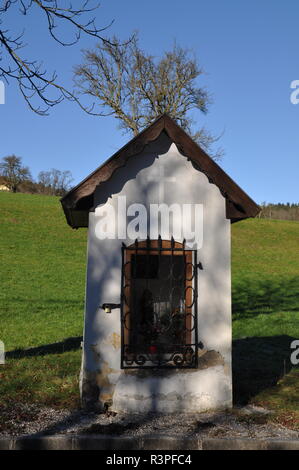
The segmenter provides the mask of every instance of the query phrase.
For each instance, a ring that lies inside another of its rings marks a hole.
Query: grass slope
[[[239,402],[251,402],[276,409],[279,421],[299,429],[299,370],[290,363],[290,356],[293,351],[290,346],[294,339],[299,339],[299,222],[258,219],[251,219],[232,225],[232,287],[233,309],[233,372],[234,394]]]
[[[72,406],[78,403],[78,376],[80,361],[80,348],[64,348],[64,338],[81,337],[83,324],[86,239],[86,230],[72,230],[67,226],[58,198],[25,194],[0,193],[0,257],[1,263],[0,282],[0,338],[4,341],[7,352],[23,348],[30,348],[58,342],[62,343],[60,348],[46,354],[8,360],[5,367],[0,366],[0,401],[13,400],[24,400],[60,406]]]
[[[82,334],[86,253],[86,229],[75,231],[67,226],[58,198],[24,194],[0,193],[0,257],[1,263],[0,282],[0,336],[9,352],[6,366],[0,366],[0,404],[12,400],[35,402],[59,406],[76,406],[78,402],[78,376],[80,364],[80,338]],[[254,219],[232,225],[232,262],[234,351],[233,358],[235,395],[238,402],[251,400],[257,403],[266,403],[280,410],[298,413],[298,368],[292,367],[289,361],[291,340],[299,337],[299,252],[298,248],[299,222]],[[24,353],[23,348],[37,348]]]

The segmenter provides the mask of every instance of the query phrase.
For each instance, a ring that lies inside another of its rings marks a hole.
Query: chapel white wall
[[[97,209],[89,213],[88,253],[84,345],[81,379],[81,391],[83,399],[89,400],[99,399],[100,404],[108,403],[116,411],[128,411],[135,412],[154,411],[170,413],[180,411],[192,412],[231,406],[232,394],[231,371],[231,286],[230,263],[230,220],[226,219],[225,200],[217,187],[209,182],[207,177],[196,169],[188,159],[180,154],[175,144],[171,143],[163,133],[158,140],[147,146],[141,154],[130,158],[125,167],[118,169],[109,181],[99,186],[95,194],[95,208],[108,203],[117,208],[117,196],[126,196],[127,206],[137,202],[149,207],[149,204],[160,203],[156,184],[150,181],[157,172],[159,165],[163,165],[166,176],[176,177],[176,183],[167,183],[164,202],[169,205],[173,203],[188,204],[203,204],[203,246],[198,248],[198,260],[203,264],[203,270],[198,272],[198,333],[206,351],[215,350],[223,359],[223,364],[216,364],[202,370],[176,371],[164,375],[143,376],[137,373],[127,373],[120,369],[120,312],[117,308],[107,315],[99,306],[106,302],[120,303],[121,271],[121,243],[129,245],[134,241],[127,239],[122,240],[114,239],[99,240],[96,236]],[[184,241],[182,237],[176,241]]]

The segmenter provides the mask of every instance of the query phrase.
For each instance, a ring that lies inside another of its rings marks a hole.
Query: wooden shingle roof
[[[226,199],[226,217],[233,222],[250,217],[254,217],[259,213],[260,209],[258,205],[229,177],[213,159],[211,159],[175,121],[167,115],[162,115],[152,124],[135,137],[111,157],[80,183],[69,191],[65,196],[61,198],[61,203],[66,216],[67,221],[71,227],[76,228],[88,226],[88,212],[93,206],[93,197],[96,187],[102,183],[110,179],[114,172],[119,168],[126,165],[127,160],[132,156],[141,153],[145,146],[158,138],[161,133],[165,132],[176,145],[180,153],[192,161],[195,167],[206,175],[211,183],[216,184],[222,194]]]

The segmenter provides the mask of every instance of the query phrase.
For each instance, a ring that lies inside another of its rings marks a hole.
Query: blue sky
[[[296,0],[283,1],[273,0],[256,1],[224,0],[171,0],[144,2],[133,0],[103,0],[97,14],[97,23],[104,26],[114,19],[114,24],[106,34],[115,34],[124,39],[138,29],[142,48],[152,54],[158,56],[171,47],[175,38],[181,46],[193,49],[206,73],[199,83],[207,88],[212,95],[213,102],[207,115],[196,114],[197,121],[216,135],[223,133],[220,142],[226,153],[220,165],[256,202],[298,202],[299,138],[299,106],[290,103],[291,82],[299,79],[299,30],[298,26],[299,4]],[[21,156],[25,165],[29,166],[35,179],[41,170],[55,168],[72,171],[75,184],[80,181],[129,140],[130,136],[119,131],[116,118],[103,118],[86,115],[73,103],[65,102],[52,109],[47,117],[36,116],[28,107],[21,97],[15,83],[11,82],[6,88],[6,103],[0,106],[1,157],[11,154]],[[20,32],[25,26],[27,47],[22,52],[28,56],[43,60],[49,71],[56,70],[60,82],[67,86],[72,87],[72,67],[81,62],[81,49],[94,46],[92,38],[84,38],[76,47],[66,48],[57,45],[49,37],[40,16],[33,9],[25,18],[15,13],[8,18],[6,25]]]

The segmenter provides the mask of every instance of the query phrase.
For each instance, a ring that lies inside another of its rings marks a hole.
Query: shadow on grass
[[[294,367],[290,361],[290,357],[293,350],[289,347],[291,343],[295,338],[285,335],[280,336],[262,337],[255,337],[233,340],[232,358],[233,380],[233,394],[234,404],[245,405],[252,398],[264,390],[277,384],[278,381]]]
[[[239,315],[243,318],[262,313],[270,313],[273,311],[299,311],[299,277],[277,279],[275,278],[268,279],[252,278],[243,278],[234,281],[232,292],[232,308],[233,314]]]
[[[38,356],[42,356],[50,354],[58,354],[63,353],[69,351],[78,350],[80,347],[83,339],[82,335],[77,337],[71,337],[67,338],[62,341],[27,349],[17,349],[12,351],[8,351],[4,356],[8,359],[18,359],[26,357]]]

